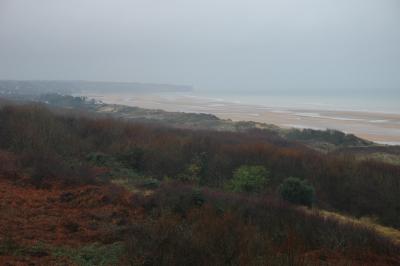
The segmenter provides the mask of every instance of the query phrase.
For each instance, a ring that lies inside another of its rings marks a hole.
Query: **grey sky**
[[[147,82],[188,84],[200,89],[254,90],[281,89],[309,89],[313,90],[346,89],[400,89],[400,0],[186,0],[0,0],[0,79],[74,79]]]

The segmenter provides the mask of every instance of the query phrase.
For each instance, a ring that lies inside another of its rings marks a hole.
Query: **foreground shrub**
[[[12,179],[16,179],[18,176],[19,164],[18,166],[17,156],[16,156],[12,153],[0,150],[0,176],[4,176],[4,177]]]
[[[249,195],[223,192],[215,190],[194,188],[190,186],[176,183],[163,185],[151,196],[135,197],[134,202],[143,204],[146,215],[143,219],[137,219],[126,234],[126,258],[130,265],[297,265],[396,265],[400,248],[388,238],[379,235],[371,228],[356,224],[346,223],[330,217],[325,217],[321,214],[294,207],[281,201]]]
[[[314,188],[305,180],[301,180],[297,178],[291,177],[284,180],[282,184],[279,186],[279,190],[281,197],[285,200],[294,204],[296,204],[308,206],[312,206],[314,199],[314,193],[315,195]]]
[[[205,206],[188,211],[186,218],[169,212],[163,212],[156,220],[152,219],[146,220],[131,227],[128,233],[126,244],[127,250],[127,259],[131,265],[262,265],[266,262],[281,261],[281,257],[272,255],[273,251],[264,237],[254,226],[247,225],[240,219],[230,212],[221,213],[209,206]],[[276,263],[268,265],[282,265]]]

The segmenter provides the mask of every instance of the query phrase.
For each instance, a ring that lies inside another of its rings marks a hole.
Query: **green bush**
[[[193,163],[191,164],[189,164],[183,173],[179,175],[179,179],[184,182],[195,183],[193,184],[198,184],[200,180],[200,176],[201,168],[199,165],[200,164]]]
[[[281,197],[285,200],[294,204],[296,204],[308,206],[312,206],[314,199],[315,192],[313,187],[305,180],[301,180],[293,177],[289,177],[283,181],[283,183],[279,186],[279,190]]]
[[[234,171],[233,178],[228,185],[229,189],[235,192],[243,192],[254,193],[261,192],[266,186],[268,182],[269,178],[269,171],[265,167],[261,166],[253,166],[245,165],[240,167]]]

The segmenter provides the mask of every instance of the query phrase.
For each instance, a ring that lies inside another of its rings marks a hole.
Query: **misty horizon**
[[[82,80],[191,85],[197,90],[246,91],[315,92],[321,93],[353,91],[394,92],[400,90],[400,15],[400,4],[395,0],[375,1],[330,1],[303,0],[267,1],[204,1],[200,2],[175,0],[166,2],[160,1],[57,1],[42,0],[33,2],[18,0],[0,2],[0,34],[2,38],[0,45],[0,78],[20,80]]]
[[[306,96],[319,95],[324,95],[328,96],[337,95],[337,91],[345,94],[342,96],[350,95],[357,93],[363,93],[363,96],[370,94],[374,95],[393,96],[400,94],[400,90],[393,88],[381,88],[378,90],[371,88],[347,88],[335,89],[327,91],[322,91],[315,88],[310,90],[310,88],[298,90],[294,88],[281,88],[278,90],[273,88],[261,89],[263,88],[253,89],[246,89],[245,91],[241,89],[217,89],[199,88],[192,84],[162,83],[135,81],[104,80],[73,79],[10,79],[0,78],[0,82],[8,82],[17,83],[21,82],[23,83],[28,82],[63,83],[82,83],[101,84],[101,91],[104,91],[105,86],[108,84],[119,84],[128,86],[143,85],[156,88],[159,86],[168,86],[185,88],[186,91],[210,93],[216,92],[217,93],[243,93],[250,92],[255,94],[266,93],[269,95],[283,95],[286,93],[291,93],[294,95],[302,95]],[[134,87],[132,87],[132,93],[135,93]],[[112,92],[112,88],[110,88],[110,92]],[[173,92],[172,88],[171,92]]]

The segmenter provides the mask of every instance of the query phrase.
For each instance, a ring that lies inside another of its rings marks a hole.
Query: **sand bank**
[[[290,107],[273,107],[257,105],[228,102],[218,99],[205,98],[186,96],[174,96],[150,94],[83,94],[87,96],[104,102],[153,109],[160,109],[168,111],[176,111],[213,114],[224,119],[231,119],[235,121],[253,121],[274,124],[286,128],[301,128],[324,129],[328,128],[340,130],[347,133],[351,133],[366,139],[377,142],[388,144],[400,144],[400,114],[359,111],[329,110],[324,110]]]

